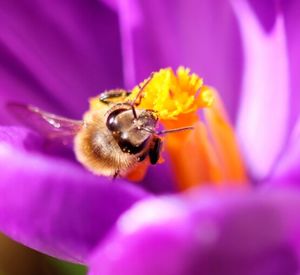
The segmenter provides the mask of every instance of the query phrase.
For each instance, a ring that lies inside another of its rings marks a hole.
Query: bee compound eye
[[[120,127],[117,116],[123,112],[128,110],[126,109],[122,109],[124,108],[115,110],[109,114],[107,118],[106,123],[107,128],[111,131],[117,131],[121,128]]]
[[[106,123],[107,128],[111,131],[116,131],[118,128],[118,124],[115,118],[116,117],[110,116],[109,116]]]

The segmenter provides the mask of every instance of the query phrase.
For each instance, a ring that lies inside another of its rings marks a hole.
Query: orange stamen
[[[216,92],[211,90],[215,96],[214,102],[210,108],[205,108],[204,111],[205,122],[199,121],[199,117],[194,113],[178,116],[178,120],[174,121],[161,121],[166,128],[180,127],[184,125],[194,125],[194,130],[166,136],[166,149],[170,156],[172,167],[180,190],[184,190],[193,187],[205,184],[228,185],[237,185],[248,182],[242,158],[239,151],[232,126],[230,124],[222,104]],[[209,89],[208,87],[203,87],[202,91]]]
[[[211,108],[205,109],[204,112],[205,119],[209,130],[216,153],[225,172],[223,180],[229,182],[245,182],[247,179],[245,169],[242,158],[240,154],[239,150],[232,126],[230,124],[226,114],[225,110],[221,101],[218,95],[215,90],[215,101]],[[204,87],[203,90],[209,89],[208,87]]]
[[[144,91],[140,106],[137,108],[147,109],[151,109],[157,112],[160,121],[166,129],[177,128],[187,126],[194,126],[193,130],[169,134],[165,136],[164,141],[166,151],[170,156],[171,163],[179,189],[182,190],[203,184],[212,183],[218,185],[238,184],[246,182],[247,178],[242,158],[239,151],[232,126],[231,126],[222,103],[216,91],[210,88],[203,86],[203,80],[194,74],[191,75],[189,70],[180,67],[175,75],[171,69],[163,69],[153,75]],[[203,109],[205,121],[201,122],[196,110]],[[134,98],[139,92],[138,85],[132,92],[130,98]]]
[[[208,137],[206,127],[202,122],[199,121],[194,124],[194,130],[184,134],[179,137],[174,134],[166,137],[166,149],[170,156],[175,177],[180,190],[183,190],[203,183],[214,182],[220,182],[222,179],[222,170],[218,159],[211,145],[208,141]]]
[[[145,161],[137,163],[137,165],[133,167],[130,171],[128,171],[126,175],[123,175],[125,178],[131,181],[138,182],[142,180],[144,178],[150,164],[149,163],[146,159]]]

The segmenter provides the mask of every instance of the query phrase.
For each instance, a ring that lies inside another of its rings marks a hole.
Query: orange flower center
[[[182,67],[179,67],[175,74],[171,68],[162,69],[151,76],[133,89],[130,95],[126,100],[133,101],[137,96],[143,86],[141,99],[137,108],[142,109],[150,109],[156,112],[160,122],[166,129],[178,128],[188,126],[193,126],[194,130],[189,130],[168,134],[163,138],[164,142],[164,153],[169,154],[172,167],[179,190],[184,190],[192,187],[210,183],[222,186],[230,184],[237,185],[247,182],[247,178],[242,158],[238,147],[233,128],[230,123],[220,98],[216,90],[203,85],[203,80],[195,74],[190,74],[190,70]],[[130,179],[142,179],[149,163],[145,162],[139,165],[127,174]]]

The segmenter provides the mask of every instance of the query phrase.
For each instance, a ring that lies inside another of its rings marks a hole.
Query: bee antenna
[[[195,128],[192,126],[186,126],[188,127],[183,127],[171,129],[158,131],[155,133],[158,135],[162,135],[172,133],[179,132],[187,130],[192,130]]]
[[[140,129],[152,134],[157,134],[157,132],[155,130],[147,128],[148,127],[144,127],[140,128]]]
[[[137,116],[136,111],[134,106],[130,104],[131,108],[133,113],[134,119],[137,119]]]
[[[141,95],[145,88],[150,82],[152,79],[154,75],[154,73],[152,72],[149,78],[142,87],[139,86],[140,89],[133,101],[130,103],[133,105],[139,105],[135,103],[138,101],[136,100],[140,99]]]
[[[146,127],[142,127],[141,130],[143,130],[152,134],[162,135],[172,133],[188,130],[192,130],[195,128],[192,126],[189,126],[185,127],[171,129],[158,131],[156,131],[152,129],[150,129]]]
[[[140,89],[133,101],[130,102],[130,106],[131,106],[134,118],[137,119],[137,116],[136,111],[134,106],[136,106],[134,105],[139,105],[141,101],[141,95],[147,85],[149,84],[153,77],[154,73],[151,73],[150,77],[149,78],[141,88],[139,84],[139,87]],[[138,104],[137,103],[138,99],[139,100]]]

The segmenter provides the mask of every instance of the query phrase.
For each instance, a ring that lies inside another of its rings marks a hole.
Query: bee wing
[[[28,127],[38,132],[48,139],[60,139],[64,143],[72,141],[74,137],[83,125],[83,121],[75,120],[70,119],[52,114],[39,109],[39,108],[33,106],[20,103],[8,103],[7,107],[12,114],[23,124]]]

